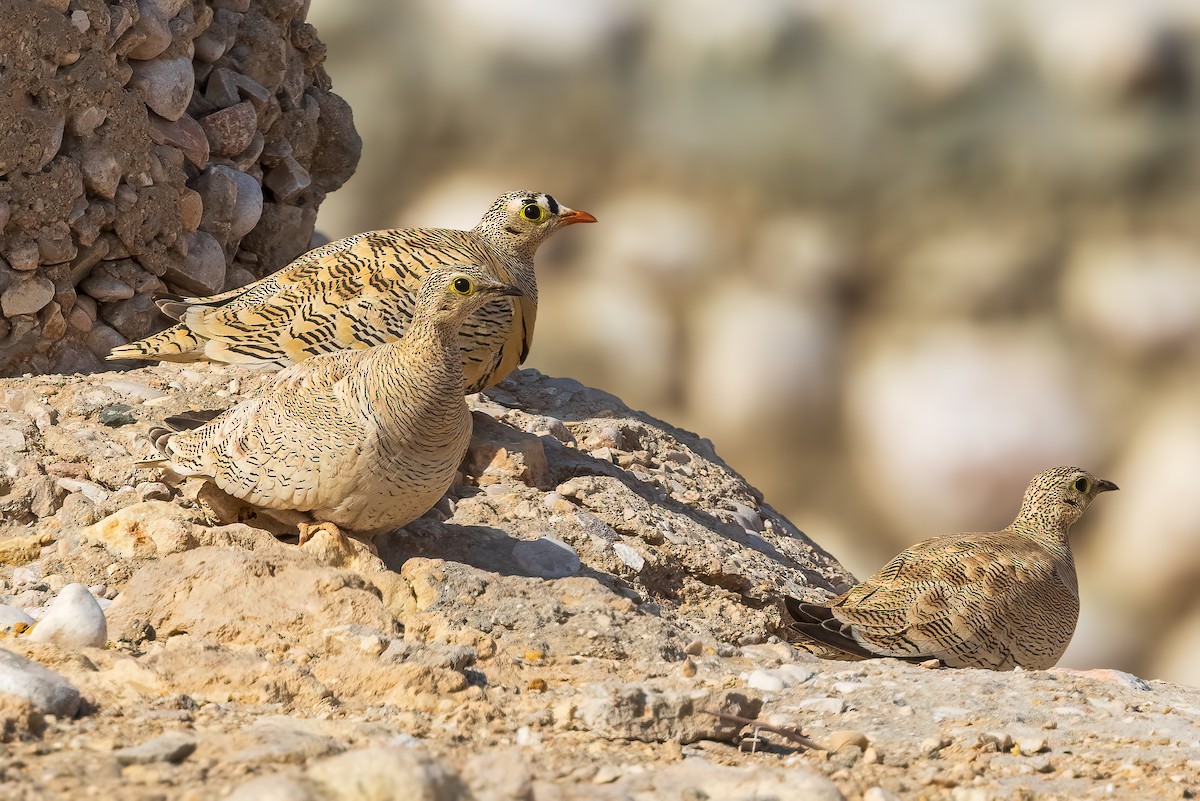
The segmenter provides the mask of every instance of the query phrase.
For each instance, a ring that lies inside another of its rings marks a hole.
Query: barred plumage
[[[823,606],[785,597],[782,604],[785,623],[799,645],[810,645],[823,656],[850,659],[893,657],[912,660],[938,659],[950,667],[971,667],[1007,670],[1017,666],[1038,669],[1053,667],[1066,649],[1077,623],[1079,608],[1078,583],[1067,533],[1098,493],[1118,488],[1076,467],[1058,467],[1041,472],[1029,485],[1016,521],[1000,532],[959,534],[928,539],[902,552],[870,578]]]
[[[463,369],[457,345],[459,328],[480,306],[506,296],[520,297],[520,287],[497,281],[479,269],[466,267],[431,269],[416,294],[413,318],[402,339],[376,347],[317,356],[282,371],[260,395],[242,402],[195,429],[154,437],[164,457],[141,464],[164,464],[179,474],[209,476],[221,490],[265,509],[308,511],[312,517],[367,536],[406,524],[431,508],[449,487],[468,446],[472,425],[463,394]]]
[[[291,365],[321,353],[368,347],[402,337],[413,314],[413,295],[430,269],[440,266],[474,266],[498,281],[514,284],[523,291],[520,299],[494,299],[464,324],[459,338],[468,393],[500,381],[527,357],[532,339],[538,303],[533,260],[537,248],[556,230],[572,223],[596,221],[592,215],[567,208],[543,193],[519,191],[503,194],[471,231],[436,229],[390,229],[354,235],[306,253],[280,271],[247,286],[209,297],[163,299],[158,306],[179,324],[137,342],[114,348],[108,359],[143,359]]]

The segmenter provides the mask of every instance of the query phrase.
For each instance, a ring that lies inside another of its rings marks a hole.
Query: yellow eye
[[[540,206],[535,203],[531,203],[524,206],[521,213],[528,220],[535,222],[539,222],[543,220],[545,216],[545,210]]]
[[[464,277],[459,277],[452,280],[451,289],[455,292],[464,295],[471,295],[474,291],[474,287],[471,281]]]

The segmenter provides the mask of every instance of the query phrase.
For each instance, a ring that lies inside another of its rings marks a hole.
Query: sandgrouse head
[[[1099,493],[1119,489],[1115,483],[1098,478],[1087,471],[1076,467],[1058,467],[1043,471],[1033,478],[1026,491],[1017,522],[1036,526],[1041,529],[1053,529],[1064,530],[1076,522]]]
[[[561,204],[552,196],[542,193],[527,191],[513,191],[501,195],[484,216],[475,230],[508,249],[518,252],[531,253],[553,233],[561,228],[575,223],[596,222],[596,218],[589,213],[572,209]]]

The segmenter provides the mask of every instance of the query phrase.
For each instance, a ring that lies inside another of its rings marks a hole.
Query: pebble
[[[136,420],[132,412],[132,408],[126,404],[116,403],[107,406],[100,410],[98,417],[99,421],[104,425],[111,427],[118,427],[133,424]]]
[[[127,86],[140,92],[145,102],[155,113],[169,121],[179,120],[185,114],[193,92],[195,76],[191,59],[182,57],[171,59],[161,59],[133,63],[133,74]]]
[[[900,797],[878,786],[874,786],[867,789],[863,795],[863,801],[900,801]]]
[[[919,752],[924,755],[929,756],[935,755],[942,749],[950,745],[952,740],[940,735],[932,735],[923,739],[919,746]]]
[[[56,483],[61,488],[70,493],[80,493],[86,498],[94,503],[100,503],[108,499],[109,495],[108,491],[94,482],[67,478],[59,478]]]
[[[311,184],[311,178],[308,172],[293,156],[289,155],[277,166],[268,171],[264,177],[263,186],[270,190],[280,202],[288,202]]]
[[[117,393],[142,400],[146,400],[166,396],[165,392],[136,381],[121,379],[107,381],[106,385]]]
[[[71,718],[77,713],[80,703],[80,693],[68,680],[59,674],[31,660],[6,650],[0,649],[0,693],[7,693],[27,700],[42,713],[55,715],[62,718]]]
[[[764,530],[764,525],[760,514],[755,510],[743,504],[736,503],[732,503],[733,509],[732,515],[736,523],[744,529],[756,532],[760,532]]]
[[[308,778],[320,785],[325,792],[319,797],[336,798],[340,801],[371,801],[390,798],[413,798],[428,801],[449,801],[459,797],[457,791],[458,779],[429,754],[411,747],[370,747],[348,752],[316,762],[307,769]]]
[[[622,542],[614,542],[611,547],[620,560],[628,567],[636,572],[640,572],[644,567],[646,562],[645,557],[632,547]]]
[[[782,677],[773,671],[759,669],[750,672],[746,678],[747,687],[767,692],[781,692],[785,687]]]
[[[519,748],[506,748],[481,752],[469,757],[463,769],[463,777],[470,789],[472,801],[525,801],[533,798],[532,779],[529,769]]]
[[[247,100],[225,108],[202,117],[199,122],[208,139],[211,153],[217,156],[232,156],[242,152],[248,147],[254,134],[257,130],[258,120],[254,106]]]
[[[279,774],[260,777],[238,786],[231,794],[226,797],[226,801],[317,801],[329,797],[319,793],[309,784],[288,776]]]
[[[794,664],[784,664],[775,670],[783,679],[786,687],[792,687],[807,682],[816,675],[816,671],[812,668]]]
[[[1027,735],[1023,736],[1018,736],[1013,738],[1014,747],[1018,749],[1022,755],[1027,755],[1036,754],[1048,750],[1048,745],[1045,738],[1034,735]]]
[[[39,642],[50,642],[65,648],[103,647],[107,640],[107,626],[103,611],[86,586],[78,583],[65,585],[50,605],[47,612],[38,623],[29,636],[31,640]]]
[[[136,294],[134,288],[117,278],[104,272],[94,272],[77,285],[80,289],[96,300],[103,302],[111,302],[131,298]]]
[[[838,751],[848,747],[857,747],[865,751],[870,745],[870,741],[865,733],[855,730],[835,730],[824,739],[829,750]]]
[[[232,237],[240,239],[254,229],[261,219],[264,208],[264,199],[261,185],[253,176],[241,171],[234,171],[234,178],[237,188],[236,198],[233,217],[230,224],[230,233]]]
[[[210,159],[210,152],[207,138],[202,127],[187,114],[174,121],[168,120],[153,113],[149,113],[149,131],[152,141],[158,144],[167,144],[179,148],[188,160],[199,169],[205,169]]]
[[[116,750],[113,755],[119,765],[148,764],[159,762],[178,764],[194,752],[197,746],[196,737],[180,732],[172,732],[156,737],[137,745]]]
[[[162,482],[141,482],[135,486],[135,490],[143,501],[155,500],[168,501],[175,495],[170,486]]]
[[[0,631],[12,632],[14,626],[19,623],[28,626],[32,626],[35,619],[21,609],[7,605],[0,605]]]
[[[845,701],[841,698],[827,697],[804,699],[797,704],[798,708],[822,714],[840,714],[844,712],[847,706]]]
[[[532,541],[519,541],[513,547],[512,554],[514,559],[521,568],[536,576],[547,579],[555,579],[576,575],[581,567],[581,562],[576,552],[570,545],[551,537],[541,537]]]
[[[24,314],[33,314],[41,310],[53,299],[55,291],[54,284],[46,277],[39,275],[32,275],[23,280],[15,281],[0,295],[0,310],[6,318]]]
[[[113,200],[122,177],[122,170],[121,165],[115,155],[107,151],[93,148],[83,152],[80,157],[80,165],[85,184],[92,193],[107,200]]]
[[[26,437],[22,432],[16,429],[6,428],[0,428],[0,452],[16,453],[25,451],[27,446]]]
[[[145,60],[153,59],[162,54],[170,45],[172,39],[171,32],[166,19],[148,4],[143,3],[140,9],[139,17],[132,29],[144,39],[128,50],[127,55],[130,59]]]
[[[202,296],[219,292],[224,284],[227,266],[221,244],[210,234],[204,231],[192,231],[185,234],[188,252],[186,265],[178,265],[173,262],[169,262],[163,278],[185,290]]]

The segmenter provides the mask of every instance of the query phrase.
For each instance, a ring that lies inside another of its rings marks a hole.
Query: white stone
[[[29,636],[33,641],[53,643],[65,648],[103,647],[107,640],[107,626],[103,611],[84,584],[74,583],[65,586],[50,605],[48,611],[37,624]]]
[[[780,675],[773,671],[759,669],[750,672],[746,679],[747,686],[752,689],[760,690],[766,692],[781,692],[785,687],[785,683],[783,679]]]
[[[806,682],[813,678],[816,673],[815,669],[795,664],[784,664],[775,670],[784,680],[787,687],[797,686]]]
[[[644,556],[636,550],[622,542],[616,542],[612,544],[613,550],[625,565],[632,569],[636,572],[640,572],[644,567],[646,561]]]
[[[797,703],[799,708],[822,714],[840,714],[846,710],[846,702],[840,698],[830,697],[807,698]]]
[[[163,391],[149,386],[140,382],[123,379],[117,379],[106,382],[106,386],[125,396],[145,400],[162,397],[167,394]]]

